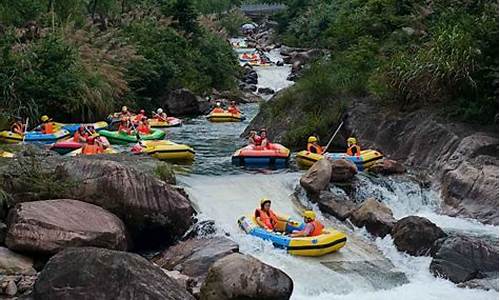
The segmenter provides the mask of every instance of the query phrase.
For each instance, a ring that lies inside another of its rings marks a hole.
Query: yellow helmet
[[[49,117],[47,115],[43,115],[41,118],[41,121],[44,122],[49,121]]]
[[[308,143],[311,143],[316,142],[319,140],[314,136],[310,136],[308,139]]]
[[[347,139],[347,143],[350,144],[357,144],[357,142],[356,138],[352,137],[350,137]]]
[[[310,220],[315,220],[316,216],[315,212],[310,210],[306,210],[305,212],[304,210],[303,217],[305,218],[312,219]]]
[[[260,203],[261,207],[264,203],[268,202],[271,203],[271,200],[267,198],[264,197],[260,199]]]

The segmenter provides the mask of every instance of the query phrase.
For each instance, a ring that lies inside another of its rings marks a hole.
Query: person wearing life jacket
[[[357,141],[356,138],[352,137],[349,137],[347,140],[347,149],[346,154],[350,156],[360,156],[361,148],[357,145]]]
[[[154,119],[155,119],[159,121],[165,122],[169,119],[167,119],[167,115],[163,110],[162,108],[158,108],[154,117]]]
[[[95,143],[95,137],[90,136],[90,137],[87,138],[87,142],[82,148],[82,149],[81,153],[84,155],[91,155],[103,153],[103,148],[99,145]]]
[[[24,135],[25,131],[25,126],[22,122],[22,119],[19,117],[15,117],[15,121],[12,124],[10,128],[10,131],[17,134],[22,135]]]
[[[129,121],[125,118],[121,120],[118,130],[119,133],[123,133],[129,135],[131,134],[130,126],[129,125]]]
[[[272,231],[284,231],[286,227],[287,220],[275,214],[271,209],[271,200],[263,197],[260,201],[260,208],[255,209],[255,219],[258,225],[263,228]]]
[[[259,142],[258,142],[260,146],[260,136],[258,136],[256,131],[252,130],[253,131],[250,131],[249,137],[248,139],[249,145],[253,145],[256,146],[257,144],[257,137],[259,138]]]
[[[229,106],[227,110],[228,110],[229,113],[234,114],[240,114],[240,110],[239,109],[236,105],[235,101],[231,101]]]
[[[145,111],[144,109],[141,109],[139,113],[139,114],[136,115],[134,119],[134,121],[137,125],[137,123],[142,121],[145,116],[146,118]]]
[[[269,147],[271,143],[268,137],[267,136],[267,131],[264,127],[263,130],[262,128],[259,135],[261,139],[260,147],[261,146],[265,148],[267,148]]]
[[[119,114],[119,118],[121,119],[125,118],[129,118],[131,117],[131,113],[128,110],[127,106],[122,106],[121,112]]]
[[[147,118],[148,117],[143,117],[143,118],[139,123],[137,127],[138,132],[141,134],[149,134],[150,132],[149,124]]]
[[[307,151],[309,152],[319,154],[323,154],[323,148],[319,145],[317,137],[313,136],[311,136],[308,138]]]
[[[42,123],[40,126],[40,131],[44,134],[53,134],[55,131],[54,125],[52,121],[47,115],[43,115],[41,118]]]
[[[73,139],[74,142],[79,143],[85,143],[89,135],[84,126],[82,124],[74,134]]]
[[[290,234],[291,237],[309,237],[318,236],[322,234],[324,227],[324,225],[319,222],[316,218],[316,215],[314,211],[306,210],[303,214],[305,225],[304,229],[299,231],[295,231]]]
[[[221,102],[217,102],[216,105],[216,106],[212,111],[212,113],[224,113],[224,109],[221,106]]]

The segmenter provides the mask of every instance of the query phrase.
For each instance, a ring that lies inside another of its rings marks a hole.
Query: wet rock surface
[[[376,236],[383,237],[390,233],[396,221],[393,216],[392,211],[387,206],[373,198],[369,198],[359,206],[351,212],[351,214],[349,218],[353,224],[359,227],[365,227],[367,231]]]
[[[51,258],[39,276],[35,284],[33,295],[35,299],[49,300],[60,299],[115,299],[134,300],[138,299],[187,300],[195,298],[169,277],[159,268],[138,255],[129,253],[98,248],[70,248],[60,252]]]
[[[265,264],[252,257],[243,254],[235,253],[219,260],[213,264],[208,273],[208,276],[201,289],[201,299],[211,300],[248,299],[252,299],[259,300],[263,299],[274,300],[282,300],[289,299],[293,290],[293,283],[290,277],[283,272],[275,268]]]
[[[356,165],[352,162],[348,160],[344,159],[340,159],[338,160],[330,160],[331,164],[332,171],[331,174],[331,182],[345,182],[353,179],[354,177],[357,173],[357,169]]]
[[[311,195],[319,195],[319,193],[327,188],[329,184],[332,177],[332,165],[329,160],[323,159],[313,164],[303,176],[301,177],[300,182],[301,186]]]
[[[446,237],[446,235],[443,230],[427,219],[422,217],[410,216],[397,221],[392,230],[391,234],[394,240],[394,243],[399,251],[403,251],[415,256],[428,254],[436,241],[441,238]]]
[[[356,208],[356,204],[351,200],[344,194],[340,195],[327,191],[322,191],[317,201],[319,209],[323,212],[327,213],[333,216],[341,221],[344,221],[351,216],[352,211]]]
[[[184,116],[204,114],[208,113],[209,107],[208,101],[194,94],[188,89],[183,88],[181,89],[175,90],[168,94],[164,96],[162,101],[163,103],[162,107],[164,107],[170,115],[180,116]]]
[[[8,217],[8,230],[6,244],[10,249],[20,251],[50,253],[55,253],[67,247],[86,246],[93,246],[119,250],[127,250],[127,235],[125,226],[119,218],[98,206],[80,201],[65,199],[21,203],[11,210]]]
[[[454,236],[437,241],[432,251],[433,257],[429,268],[434,275],[446,278],[455,283],[460,283],[469,281],[475,279],[482,279],[488,277],[488,273],[494,273],[498,274],[499,258],[499,254],[498,245],[494,245],[493,243],[476,237],[457,236]]]

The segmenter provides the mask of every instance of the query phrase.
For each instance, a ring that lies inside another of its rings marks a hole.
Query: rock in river
[[[5,275],[33,275],[37,273],[33,267],[33,260],[28,257],[14,252],[4,247],[0,247],[0,274]]]
[[[354,177],[357,173],[357,168],[354,163],[348,160],[343,159],[340,159],[336,160],[332,160],[331,163],[331,181],[334,182],[343,182],[348,181],[354,178]]]
[[[399,251],[403,251],[415,256],[422,255],[427,255],[435,242],[437,240],[446,236],[443,230],[427,219],[422,217],[414,216],[409,216],[402,219],[398,220],[392,230],[391,234],[394,240],[394,243]]]
[[[172,240],[180,236],[190,227],[194,210],[189,200],[168,184],[157,179],[151,175],[147,174],[113,161],[103,160],[77,159],[64,163],[62,167],[72,180],[80,184],[69,192],[77,199],[100,206],[112,212],[122,219],[135,240],[147,241],[158,239],[163,241]]]
[[[350,219],[352,223],[359,227],[366,227],[366,230],[372,234],[377,236],[382,237],[390,233],[396,221],[393,216],[392,211],[387,206],[373,198],[369,198],[356,209],[351,213]]]
[[[136,254],[97,248],[83,247],[85,248],[69,248],[60,252],[51,258],[36,281],[33,293],[34,298],[38,300],[53,300],[60,299],[85,300],[89,299],[102,300],[110,299],[131,300],[190,300],[195,298],[190,294],[175,281],[167,276],[161,269],[140,256]]]
[[[309,170],[301,177],[300,182],[301,186],[310,194],[314,195],[318,195],[321,191],[327,188],[331,178],[332,174],[332,167],[330,161],[325,159],[321,159],[313,164]]]
[[[201,299],[208,300],[235,300],[240,299],[253,300],[259,300],[263,299],[270,300],[282,300],[289,299],[293,290],[293,282],[291,278],[283,272],[275,268],[265,264],[252,257],[238,253],[234,253],[215,262],[209,270],[207,278],[202,287],[201,292]]]
[[[433,249],[434,253],[430,268],[433,274],[446,278],[455,283],[459,283],[486,277],[489,272],[498,273],[499,267],[499,253],[498,246],[476,237],[455,236],[447,238],[441,243],[437,242],[435,246],[438,249]]]
[[[119,250],[127,250],[126,230],[124,224],[118,217],[98,206],[80,201],[64,199],[20,203],[10,210],[8,218],[8,230],[5,244],[11,249],[19,251],[51,253],[55,253],[67,247],[78,246],[93,246]]]
[[[329,191],[323,191],[320,195],[318,201],[318,205],[321,211],[332,215],[338,219],[342,221],[346,220],[350,216],[352,211],[356,208],[356,204],[351,200],[345,194],[339,195],[333,193]]]

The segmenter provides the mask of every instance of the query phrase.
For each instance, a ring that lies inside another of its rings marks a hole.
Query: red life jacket
[[[48,123],[43,123],[41,127],[42,130],[40,131],[44,134],[50,134],[54,133],[54,127],[52,122],[46,122]]]
[[[216,107],[218,108],[214,108],[212,111],[212,113],[224,113],[224,110],[222,108]]]
[[[262,142],[262,138],[258,135],[255,135],[254,137],[254,141],[256,146],[260,146]]]
[[[351,145],[347,150],[347,155],[352,156],[360,156],[361,148],[357,145]]]
[[[323,150],[321,146],[313,144],[314,143],[308,143],[307,146],[307,151],[312,152],[310,153],[322,154],[323,152]]]
[[[319,221],[315,220],[310,223],[311,224],[312,224],[314,228],[312,232],[308,235],[311,236],[318,236],[322,234],[324,227]]]
[[[229,106],[228,108],[228,112],[230,112],[232,114],[236,114],[240,113],[239,109],[235,106]]]
[[[278,219],[277,217],[272,210],[269,210],[269,214],[264,211],[265,210],[260,209],[256,209],[256,216],[258,215],[260,219],[268,229],[273,230],[275,225],[278,223]]]
[[[103,151],[101,147],[95,144],[91,145],[87,144],[83,146],[82,153],[82,154],[87,155],[91,155],[96,154],[104,152]]]

